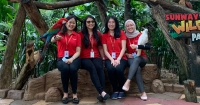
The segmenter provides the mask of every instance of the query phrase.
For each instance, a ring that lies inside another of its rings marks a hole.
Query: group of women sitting
[[[102,33],[98,31],[98,27],[94,17],[89,15],[84,19],[83,24],[82,30],[79,32],[77,32],[77,21],[75,15],[70,15],[66,18],[68,22],[64,22],[62,27],[60,31],[56,35],[52,37],[51,42],[55,42],[57,46],[57,67],[61,74],[61,79],[64,93],[62,101],[65,105],[69,102],[68,95],[68,89],[69,79],[72,88],[73,96],[72,102],[76,104],[80,103],[77,94],[77,89],[78,77],[77,73],[80,67],[86,69],[90,74],[91,80],[99,94],[96,98],[100,101],[103,101],[109,98],[114,99],[118,99],[126,97],[124,91],[129,91],[130,83],[133,77],[135,77],[138,86],[141,93],[141,100],[147,100],[147,96],[145,92],[143,81],[141,73],[141,68],[144,67],[147,62],[147,57],[144,51],[144,49],[149,49],[150,46],[137,45],[138,40],[142,33],[136,29],[136,25],[134,21],[129,19],[125,23],[125,31],[121,30],[117,18],[114,16],[108,16],[105,25],[105,31]],[[108,74],[109,80],[112,86],[112,91],[111,96],[104,91],[105,85],[105,77],[103,60],[105,63],[105,67]],[[128,77],[125,81],[124,71],[128,64],[129,66],[129,72]],[[137,49],[142,49],[141,55],[137,57]]]

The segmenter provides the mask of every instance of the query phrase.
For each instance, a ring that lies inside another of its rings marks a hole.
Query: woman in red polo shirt
[[[51,42],[56,42],[57,48],[57,58],[58,56],[57,65],[58,69],[61,73],[61,79],[64,93],[62,101],[65,104],[69,103],[68,102],[68,87],[69,79],[71,84],[73,94],[73,98],[72,102],[76,104],[80,103],[79,102],[79,100],[77,96],[77,87],[78,77],[77,72],[80,66],[80,59],[79,57],[81,49],[81,39],[79,34],[75,32],[77,28],[77,23],[76,19],[74,15],[69,15],[67,18],[68,22],[63,24],[63,26],[61,30],[58,34],[53,37],[52,36]]]
[[[101,38],[101,33],[97,31],[97,29],[98,27],[94,17],[90,15],[88,15],[83,22],[83,28],[81,32],[80,33],[82,40],[81,57],[81,66],[85,69],[89,71],[91,79],[100,96],[99,96],[96,98],[100,101],[107,100],[110,96],[104,91],[105,83],[105,76],[103,66],[103,62],[102,58],[104,58],[103,47],[102,49]]]
[[[142,33],[140,33],[137,29],[136,31],[136,26],[134,21],[129,19],[125,23],[125,27],[127,39],[127,45],[126,43],[127,49],[127,54],[126,54],[128,58],[128,64],[130,65],[129,70],[128,78],[125,83],[123,87],[123,90],[128,91],[130,86],[130,83],[133,77],[134,76],[135,76],[138,87],[140,92],[141,92],[141,97],[139,97],[143,100],[147,100],[147,96],[145,92],[143,81],[141,73],[141,68],[145,66],[147,62],[147,57],[144,51],[144,50],[142,50],[141,55],[139,56],[137,56],[137,53],[136,48],[141,49],[145,49],[145,50],[149,49],[150,49],[150,45],[144,45],[146,46],[141,45],[137,45],[138,41],[139,38]]]
[[[122,89],[122,87],[124,83],[124,69],[126,68],[127,64],[127,59],[125,55],[126,45],[126,37],[124,31],[121,30],[119,26],[119,23],[116,17],[112,16],[109,16],[106,21],[105,27],[105,31],[102,37],[102,41],[104,52],[106,56],[105,65],[107,69],[110,82],[111,82],[113,90],[113,93],[111,97],[113,99],[124,98],[125,96],[124,92]]]

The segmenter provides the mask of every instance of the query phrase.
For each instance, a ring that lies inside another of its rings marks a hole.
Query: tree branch
[[[44,2],[33,1],[36,6],[40,9],[52,10],[55,9],[63,8],[75,6],[80,5],[86,3],[92,2],[95,1],[99,1],[97,0],[73,0],[69,1],[64,1],[52,3],[42,3]]]
[[[198,13],[198,12],[184,6],[178,4],[178,3],[167,1],[169,0],[138,0],[146,3],[159,4],[161,6],[163,7],[161,8],[165,8],[173,12],[178,13]]]
[[[48,26],[45,22],[40,13],[38,9],[35,5],[36,4],[33,4],[32,0],[30,2],[26,3],[22,3],[24,8],[25,9],[28,16],[31,21],[34,25],[40,35],[42,35],[48,30]]]

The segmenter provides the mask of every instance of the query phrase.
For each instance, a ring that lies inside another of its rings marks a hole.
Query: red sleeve
[[[121,40],[126,40],[127,39],[125,34],[124,31],[121,30]]]

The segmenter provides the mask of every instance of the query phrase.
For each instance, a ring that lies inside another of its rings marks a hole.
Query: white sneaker
[[[141,96],[141,98],[140,96],[141,100],[146,101],[147,100],[147,96]]]
[[[128,91],[129,89],[130,88],[126,88],[124,85],[122,88],[124,91]]]

